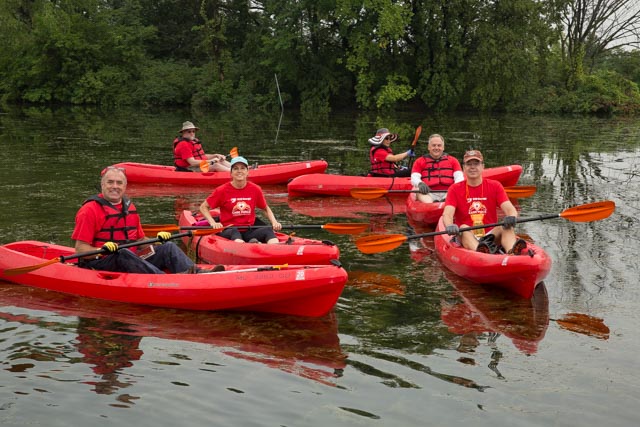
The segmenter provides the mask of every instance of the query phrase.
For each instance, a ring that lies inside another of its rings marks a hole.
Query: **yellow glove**
[[[159,233],[158,231],[157,237],[160,242],[165,242],[171,239],[172,236],[170,232],[164,231],[160,231]]]
[[[108,253],[114,253],[118,251],[118,246],[116,243],[109,241],[104,244],[101,249]]]

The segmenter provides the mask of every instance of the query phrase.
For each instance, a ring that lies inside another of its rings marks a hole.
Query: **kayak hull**
[[[434,242],[436,254],[443,265],[457,275],[477,284],[488,284],[506,289],[525,298],[531,298],[537,285],[546,277],[550,270],[552,264],[551,260],[543,249],[529,242],[527,247],[533,251],[533,256],[526,255],[486,254],[466,249],[451,242],[451,237],[446,234],[434,235]],[[445,231],[441,218],[436,228],[438,232]]]
[[[180,185],[199,185],[218,186],[230,181],[229,172],[177,172],[173,166],[127,162],[114,164],[113,167],[125,168],[128,182],[133,183],[146,183]],[[249,180],[259,185],[285,184],[291,179],[304,174],[313,173],[323,174],[328,167],[328,163],[322,159],[305,161],[258,165],[255,169],[249,169]]]
[[[321,196],[336,196],[351,197],[351,189],[362,188],[379,188],[389,190],[412,190],[410,178],[396,178],[318,174],[309,173],[295,178],[288,183],[287,188],[290,197]],[[483,177],[497,180],[505,186],[515,186],[522,172],[522,168],[519,164],[499,167],[484,169]],[[397,193],[403,197],[407,194]],[[389,196],[396,195],[389,192]]]
[[[34,241],[21,241],[0,246],[0,279],[23,285],[85,297],[121,302],[179,309],[202,310],[237,310],[267,312],[315,317],[324,315],[332,309],[341,293],[347,280],[347,273],[341,268],[333,265],[317,266],[291,266],[278,270],[263,269],[259,267],[237,266],[227,266],[226,271],[206,274],[144,274],[122,273],[82,269],[72,264],[58,262],[23,274],[7,276],[3,272],[7,269],[37,265],[60,256],[67,256],[74,253],[74,248]]]
[[[445,204],[444,202],[438,202],[428,203],[418,202],[416,193],[412,193],[407,197],[406,204],[406,211],[407,215],[411,221],[427,225],[436,225],[443,212]]]
[[[195,252],[198,259],[211,264],[274,264],[279,265],[283,264],[296,265],[327,264],[339,258],[339,248],[330,241],[321,241],[290,236],[283,233],[275,233],[281,244],[239,243],[214,234],[190,238],[184,238],[184,243]],[[184,210],[179,219],[179,226],[192,226],[197,220],[190,211]]]

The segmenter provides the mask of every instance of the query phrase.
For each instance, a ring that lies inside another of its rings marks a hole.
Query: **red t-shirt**
[[[101,229],[107,215],[101,205],[95,202],[87,202],[78,211],[75,218],[75,227],[70,238],[74,240],[78,240],[94,245],[94,238]],[[144,231],[140,222],[138,220],[137,229],[129,231],[129,239],[135,241],[145,237]],[[120,210],[122,209],[122,204],[113,205]],[[138,249],[134,247],[130,249],[135,252]]]
[[[257,185],[251,182],[247,182],[247,185],[241,189],[235,189],[230,182],[216,188],[206,200],[211,208],[220,208],[220,222],[225,226],[232,225],[236,226],[249,225],[253,225],[255,221],[255,208],[266,209],[267,203],[261,188]]]
[[[197,160],[205,160],[206,156],[202,150],[202,145],[198,142],[194,143],[184,140],[182,140],[175,146],[174,151],[174,155],[176,159],[176,164],[182,167],[188,168],[190,165],[186,160],[191,157]],[[197,154],[200,148],[202,155]]]
[[[497,223],[497,212],[501,204],[509,200],[503,186],[497,181],[490,179],[483,179],[481,184],[475,187],[469,186],[466,180],[456,183],[450,186],[445,201],[445,206],[455,206],[454,223],[460,226],[469,226],[494,223]],[[488,227],[485,231],[486,233],[492,228]]]

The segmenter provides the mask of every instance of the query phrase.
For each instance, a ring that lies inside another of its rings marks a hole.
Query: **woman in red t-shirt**
[[[200,211],[214,229],[229,227],[218,234],[221,236],[240,243],[255,240],[265,243],[279,243],[274,231],[280,231],[282,226],[276,219],[265,198],[261,188],[257,185],[248,181],[248,161],[243,157],[239,156],[231,160],[231,181],[216,188],[206,200],[200,205]],[[256,224],[256,217],[255,212],[256,208],[264,210],[272,227],[251,228],[249,227]],[[214,220],[209,210],[216,208],[220,209],[219,221]]]

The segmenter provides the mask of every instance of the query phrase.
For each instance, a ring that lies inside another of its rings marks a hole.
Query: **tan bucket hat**
[[[197,131],[200,129],[194,125],[191,121],[185,121],[184,123],[183,121],[182,129],[178,132],[180,133],[184,132],[184,131],[193,129],[193,130]]]

